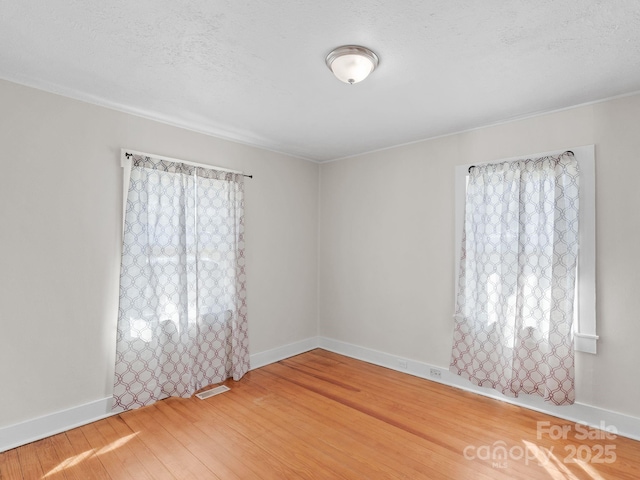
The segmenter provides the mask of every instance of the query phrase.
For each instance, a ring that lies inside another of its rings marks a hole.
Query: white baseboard
[[[307,339],[289,344],[270,350],[254,354],[250,356],[251,370],[256,369],[305,352],[318,348],[319,337],[312,337]]]
[[[0,452],[4,451],[75,428],[113,415],[111,410],[112,396],[82,405],[12,425],[0,428]]]
[[[112,396],[103,399],[5,427],[0,427],[0,452],[14,448],[105,418],[119,412],[111,412]],[[250,360],[253,369],[311,350],[318,347],[318,337],[314,337],[263,352],[251,355]]]
[[[516,399],[506,397],[494,391],[475,386],[456,375],[451,374],[446,367],[436,366],[363,347],[323,337],[314,337],[263,352],[251,355],[251,370],[315,349],[320,348],[367,362],[472,392],[568,420],[574,422],[579,422],[596,428],[615,427],[620,435],[640,441],[640,418],[634,417],[579,403],[564,407],[545,405],[539,397],[522,396]],[[96,421],[113,415],[111,408],[113,398],[109,397],[20,423],[0,428],[0,453],[7,450]],[[429,375],[432,368],[441,371],[441,379],[435,379]],[[400,368],[400,362],[404,362],[408,368]]]
[[[614,427],[619,435],[640,441],[640,418],[630,416],[577,402],[573,405],[563,406],[548,405],[543,402],[541,397],[522,395],[517,398],[506,397],[494,390],[475,386],[466,380],[448,371],[448,367],[437,366],[413,360],[324,337],[320,337],[318,343],[320,348],[363,361],[468,391],[547,414],[577,423],[581,423],[595,428]],[[442,377],[438,379],[431,376],[431,369],[438,370]],[[401,362],[408,367],[402,369]]]

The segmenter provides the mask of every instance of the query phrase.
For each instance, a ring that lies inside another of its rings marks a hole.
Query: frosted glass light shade
[[[352,84],[357,83],[365,79],[377,66],[379,62],[377,55],[367,48],[353,45],[339,47],[332,51],[326,58],[326,64],[338,79],[346,83]]]

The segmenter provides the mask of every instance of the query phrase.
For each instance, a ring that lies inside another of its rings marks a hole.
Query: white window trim
[[[577,310],[574,332],[574,347],[576,351],[597,354],[597,341],[599,337],[596,333],[596,248],[595,173],[595,145],[582,146],[491,161],[485,163],[500,163],[528,158],[536,158],[552,155],[557,155],[569,150],[573,151],[580,167],[580,184],[579,199],[580,203],[579,226],[578,286],[576,298]],[[458,293],[458,278],[460,263],[459,255],[463,232],[466,186],[469,168],[472,164],[456,166],[455,179],[455,299]]]

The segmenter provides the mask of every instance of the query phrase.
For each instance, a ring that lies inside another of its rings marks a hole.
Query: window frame
[[[568,150],[572,151],[577,159],[580,171],[580,184],[579,199],[580,203],[579,220],[579,246],[576,297],[576,314],[574,320],[574,351],[597,354],[597,341],[599,337],[596,333],[596,257],[595,146],[589,145],[575,147],[483,162],[492,164],[560,154]],[[463,234],[466,190],[469,169],[473,164],[455,166],[455,270],[454,275],[455,283],[454,310],[458,291],[458,279],[460,264],[460,251]]]

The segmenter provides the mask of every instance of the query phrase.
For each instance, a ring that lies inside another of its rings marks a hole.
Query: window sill
[[[575,351],[587,353],[596,354],[597,352],[597,341],[600,336],[588,334],[576,333],[574,335],[574,347]]]

